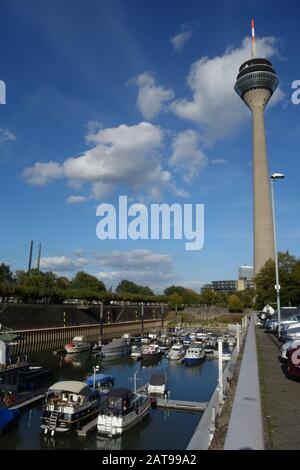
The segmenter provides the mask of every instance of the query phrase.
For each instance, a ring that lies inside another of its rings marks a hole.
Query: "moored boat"
[[[20,411],[17,409],[0,408],[0,435],[8,431],[16,425],[18,421],[20,415]]]
[[[161,357],[161,351],[160,349],[157,345],[153,344],[149,345],[149,346],[142,348],[141,352],[142,356],[142,365],[145,365],[152,364],[158,361]]]
[[[148,415],[150,410],[150,400],[149,395],[133,392],[125,388],[116,388],[107,393],[103,400],[103,406],[97,420],[97,429],[99,434],[115,437],[124,433],[136,425]]]
[[[103,359],[110,360],[120,359],[121,358],[128,355],[130,351],[130,348],[124,338],[116,338],[118,339],[113,339],[111,342],[106,345],[103,345],[101,353],[102,353],[102,355]]]
[[[46,398],[46,402],[42,416],[42,422],[41,427],[47,435],[49,431],[53,436],[55,432],[66,432],[80,427],[96,417],[100,410],[100,395],[97,390],[93,390],[85,383],[77,381],[64,381],[53,384],[49,389]]]
[[[148,387],[148,393],[151,395],[164,395],[166,392],[166,388],[167,378],[166,374],[158,373],[156,373],[151,376]]]
[[[184,358],[184,361],[186,365],[194,365],[199,363],[205,360],[205,352],[202,348],[193,346],[188,349]]]
[[[94,389],[96,389],[101,393],[107,393],[113,388],[115,379],[112,376],[104,374],[99,373],[96,373],[89,375],[86,380],[86,384],[90,387]]]
[[[67,353],[71,354],[73,353],[77,353],[89,350],[91,349],[91,343],[87,341],[87,339],[83,336],[77,336],[73,338],[72,342],[65,345],[65,349]]]
[[[185,350],[182,344],[178,343],[177,343],[173,345],[168,354],[168,358],[171,360],[178,360],[184,357],[185,353]]]

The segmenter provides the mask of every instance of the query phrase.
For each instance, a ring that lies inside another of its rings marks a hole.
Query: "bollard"
[[[220,340],[218,340],[218,374],[219,394],[219,404],[222,404],[223,402],[223,357],[222,359],[223,353],[223,342]]]
[[[142,303],[141,308],[141,334],[143,337],[144,331],[144,303]]]
[[[240,325],[238,324],[236,324],[236,337],[237,341],[236,345],[237,349],[237,354],[239,353],[240,349]]]

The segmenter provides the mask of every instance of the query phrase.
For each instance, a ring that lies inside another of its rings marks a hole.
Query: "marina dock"
[[[41,394],[27,400],[20,403],[12,407],[10,407],[10,409],[15,410],[21,410],[38,402],[43,400],[46,396],[46,394]]]
[[[173,400],[155,397],[157,403],[157,407],[159,408],[163,408],[183,411],[196,412],[200,412],[204,411],[207,405],[207,402],[186,401],[180,400]]]
[[[77,430],[77,436],[82,437],[86,437],[88,433],[95,430],[97,426],[97,421],[98,417],[95,418],[84,426],[83,425],[82,429]]]

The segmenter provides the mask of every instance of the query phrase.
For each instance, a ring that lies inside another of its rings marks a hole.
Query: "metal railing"
[[[223,368],[222,375],[222,384],[218,383],[210,399],[194,433],[188,445],[187,450],[208,450],[214,435],[216,427],[216,420],[221,411],[225,401],[227,392],[230,386],[230,381],[233,375],[234,368],[238,358],[240,346],[243,342],[246,335],[248,323],[248,316],[243,316],[242,326],[236,325],[237,344],[235,346],[230,359]]]

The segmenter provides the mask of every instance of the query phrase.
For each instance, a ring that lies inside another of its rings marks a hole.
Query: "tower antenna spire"
[[[252,42],[251,57],[252,59],[257,57],[256,47],[255,30],[254,24],[254,20],[253,18],[251,22],[252,38]]]

